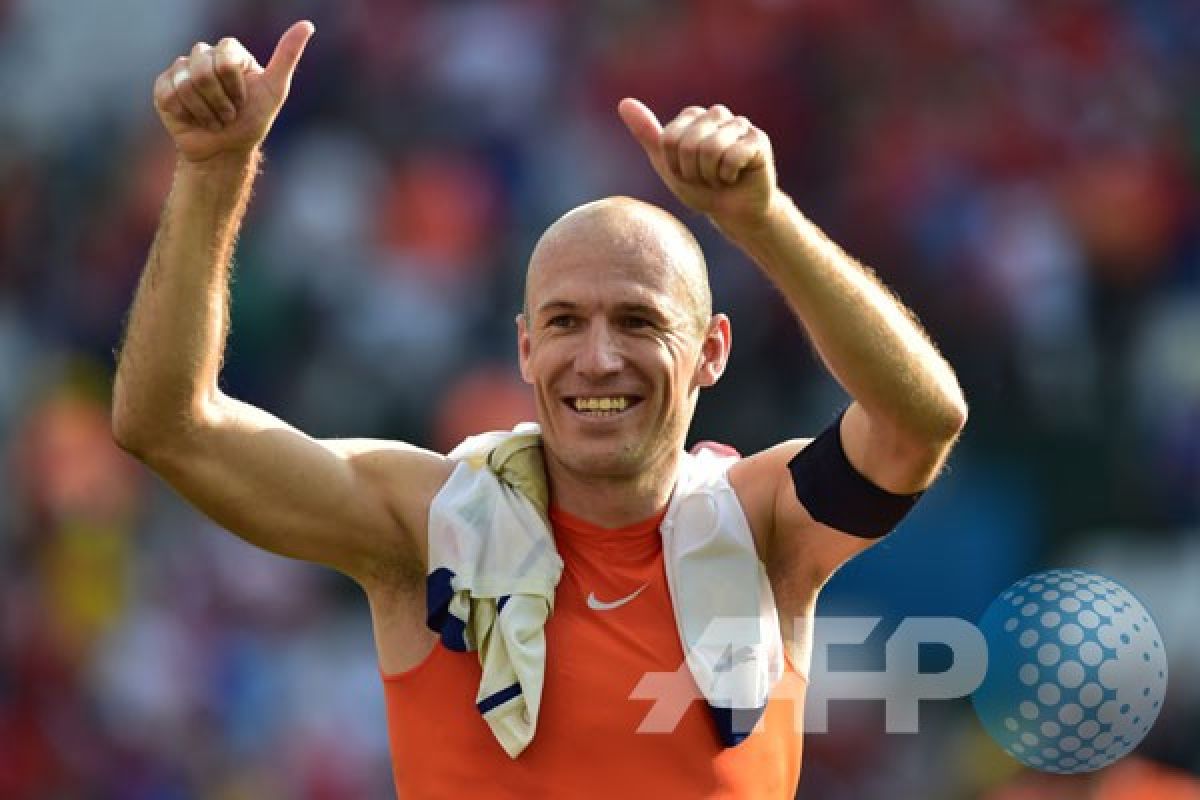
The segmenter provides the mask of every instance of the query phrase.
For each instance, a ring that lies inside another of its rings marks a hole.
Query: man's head
[[[696,240],[678,220],[660,208],[629,198],[616,197],[595,201],[568,212],[546,230],[531,256],[526,278],[525,311],[517,320],[520,365],[523,378],[533,386],[549,460],[581,477],[620,481],[668,470],[684,442],[700,388],[713,385],[724,370],[731,342],[728,318],[712,314],[705,260]]]

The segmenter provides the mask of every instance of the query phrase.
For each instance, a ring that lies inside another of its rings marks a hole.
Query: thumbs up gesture
[[[293,74],[309,39],[316,29],[311,22],[301,21],[292,25],[282,36],[264,69],[236,38],[223,38],[215,47],[197,42],[189,55],[179,57],[155,80],[154,103],[161,120],[174,141],[181,156],[191,162],[202,162],[219,155],[250,153],[262,143],[287,96]]]
[[[731,230],[755,225],[767,214],[777,184],[771,145],[767,136],[744,117],[736,116],[721,104],[706,109],[698,106],[687,107],[664,127],[653,112],[637,99],[625,98],[617,110],[631,133],[647,154],[652,166],[673,193],[691,209],[709,216],[723,229]]]

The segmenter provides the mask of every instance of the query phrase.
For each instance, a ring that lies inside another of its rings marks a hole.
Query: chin
[[[645,468],[644,458],[629,448],[592,448],[586,447],[570,447],[560,461],[574,472],[606,478],[616,478],[629,477],[637,474]]]
[[[553,454],[553,459],[570,472],[580,475],[609,479],[629,477],[645,469],[646,455],[635,442],[618,440],[597,441],[582,437],[571,436],[565,437],[554,436],[546,439],[545,444]]]

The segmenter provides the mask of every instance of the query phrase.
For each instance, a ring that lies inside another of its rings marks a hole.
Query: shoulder
[[[428,559],[427,525],[430,506],[459,463],[456,459],[403,442],[372,439],[336,439],[324,443],[350,465],[357,479],[382,501],[390,515],[403,533],[405,557],[403,565],[381,566],[381,574],[374,576],[388,584],[400,576],[405,581],[423,578]]]

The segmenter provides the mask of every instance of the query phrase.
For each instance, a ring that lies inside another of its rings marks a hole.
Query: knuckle
[[[222,57],[218,56],[213,67],[214,71],[218,77],[224,80],[230,80],[235,78],[239,73],[238,67],[231,57]]]
[[[704,136],[697,141],[696,150],[704,155],[711,155],[714,151],[718,150],[721,142],[721,135],[719,131],[715,131]]]
[[[694,148],[698,147],[704,142],[712,138],[712,136],[718,132],[718,127],[710,123],[701,122],[690,127],[684,139],[687,142]]]
[[[722,124],[710,130],[705,137],[705,142],[712,144],[727,144],[737,139],[738,131],[731,129],[728,125]]]
[[[666,127],[664,131],[678,132],[691,123],[692,116],[680,113],[682,114],[676,116]]]
[[[214,88],[217,82],[213,60],[205,57],[197,60],[190,66],[190,72],[192,80],[201,90],[208,90]]]

